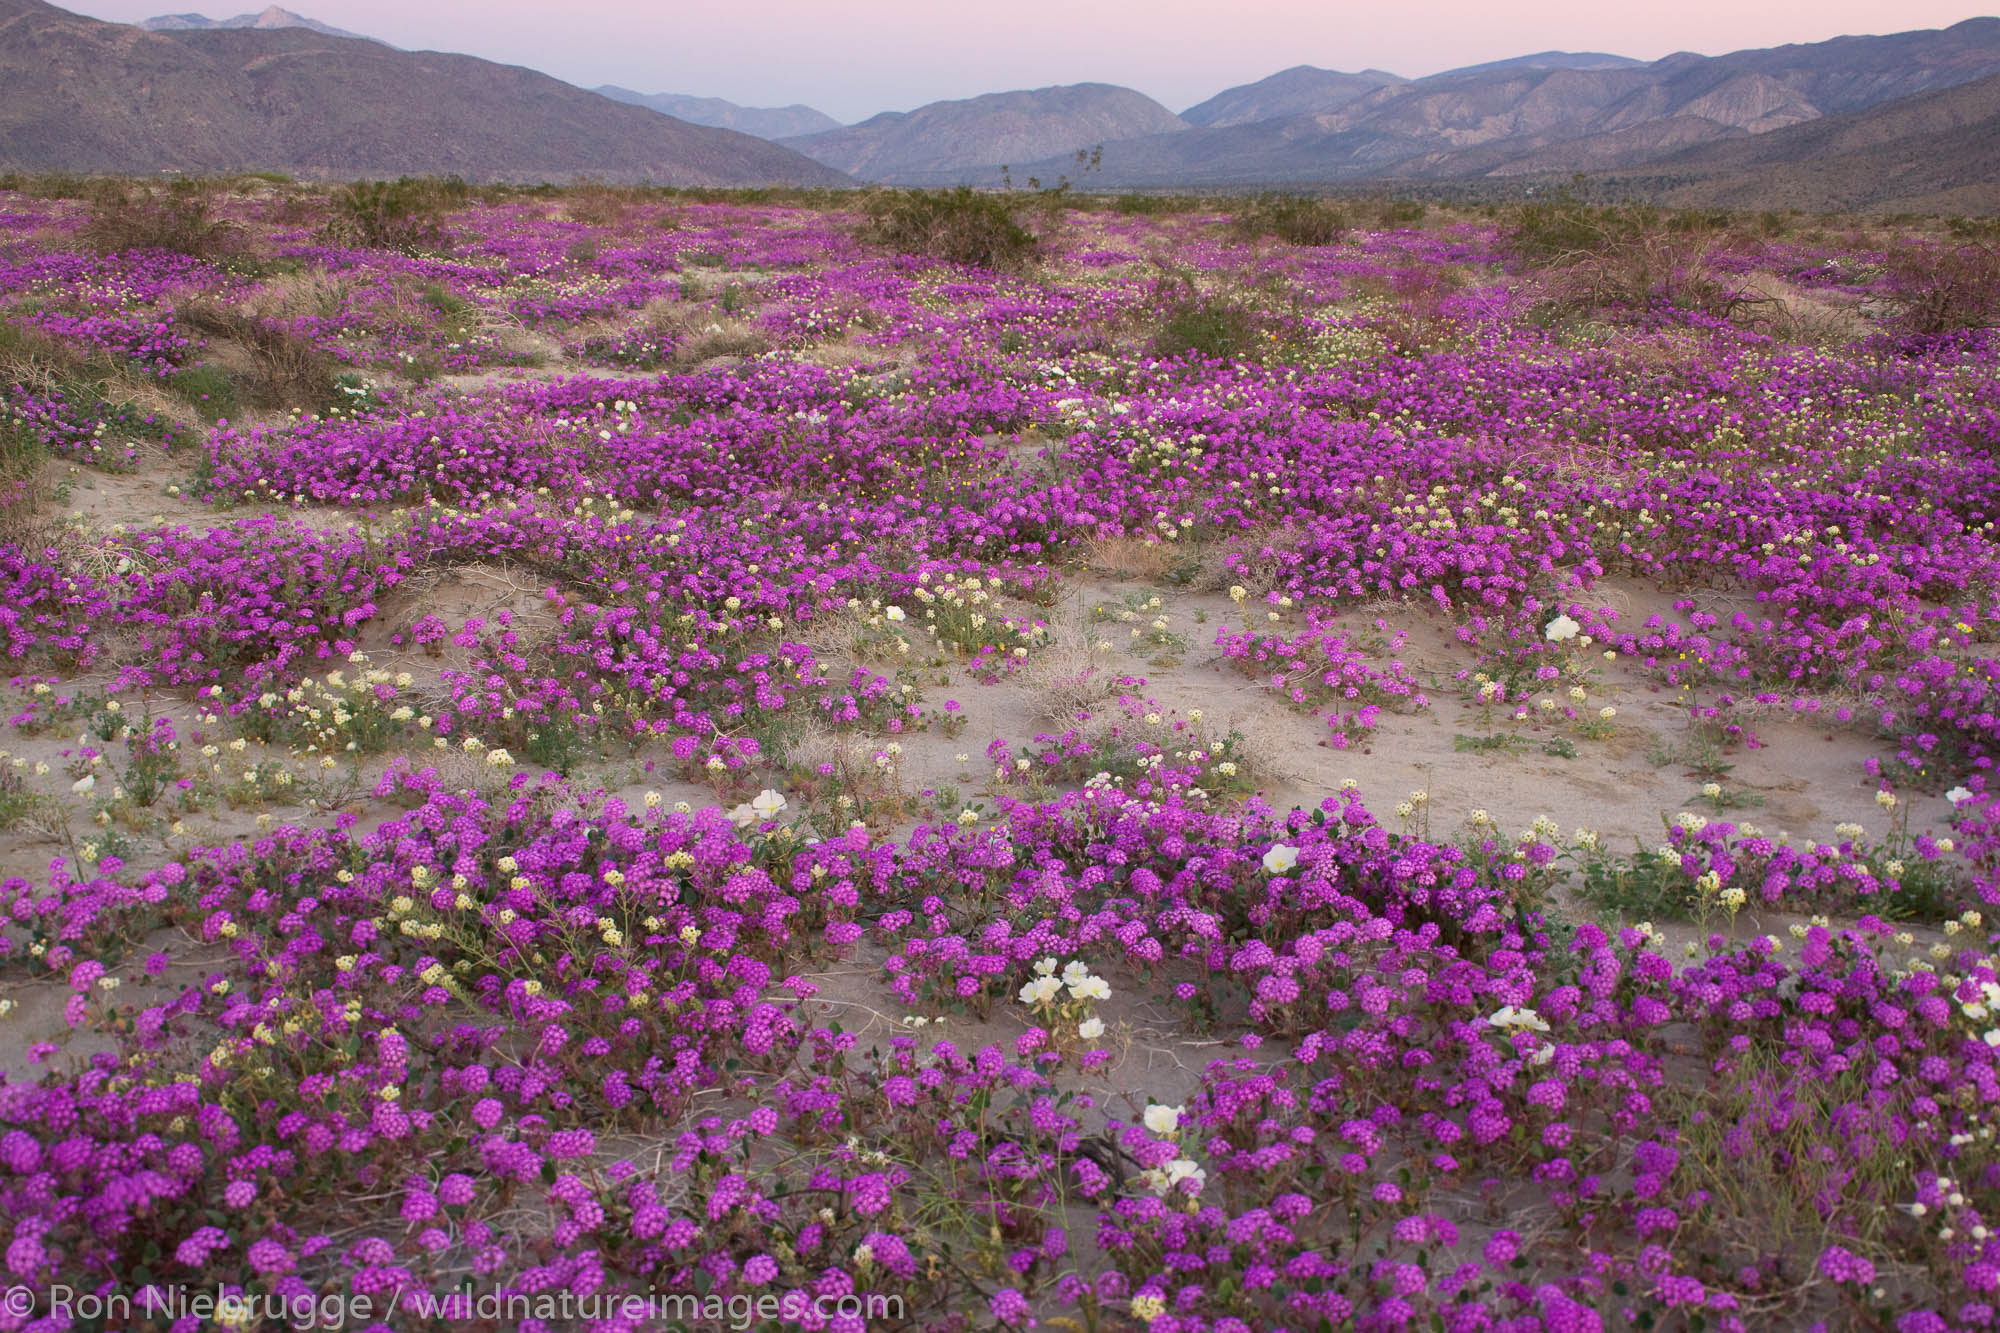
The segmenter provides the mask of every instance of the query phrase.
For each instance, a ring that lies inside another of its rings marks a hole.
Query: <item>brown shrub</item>
[[[2000,249],[1974,241],[1954,246],[1923,242],[1892,248],[1887,263],[1889,289],[1896,308],[1894,322],[1902,331],[1922,335],[1938,335],[1967,329],[1992,327],[2000,321]]]
[[[206,302],[193,302],[181,308],[176,315],[188,327],[207,336],[227,339],[243,347],[255,369],[244,387],[254,405],[271,408],[321,408],[331,399],[336,368],[329,355],[278,321],[259,318]]]
[[[1707,261],[1708,239],[1696,233],[1639,231],[1597,249],[1577,251],[1556,257],[1547,264],[1547,298],[1552,307],[1563,313],[1588,314],[1611,309],[1639,309],[1662,304],[1727,319],[1770,304],[1770,298],[1743,278],[1719,272]]]
[[[213,217],[207,199],[195,194],[179,193],[112,200],[97,204],[79,237],[89,247],[106,254],[137,250],[164,251],[207,260],[221,260],[242,252],[244,236],[234,223]]]

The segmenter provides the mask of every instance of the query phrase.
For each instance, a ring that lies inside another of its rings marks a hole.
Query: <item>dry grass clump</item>
[[[577,182],[563,193],[561,211],[572,221],[585,225],[603,227],[617,227],[625,222],[633,206],[644,201],[645,191],[632,187],[621,187],[585,178]]]
[[[673,358],[678,365],[694,366],[725,357],[747,357],[760,355],[772,349],[768,335],[753,325],[733,323],[728,325],[712,324],[694,333],[676,347]]]
[[[1097,638],[1081,604],[1069,608],[1052,626],[1048,644],[1030,656],[1014,678],[1017,686],[1024,692],[1032,715],[1042,721],[1067,726],[1075,723],[1079,713],[1091,711],[1117,692],[1118,665],[1112,655],[1094,648]]]

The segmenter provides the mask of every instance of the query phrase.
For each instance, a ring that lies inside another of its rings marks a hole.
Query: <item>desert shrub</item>
[[[325,229],[328,238],[337,242],[413,254],[448,249],[449,240],[441,222],[444,212],[465,198],[465,183],[437,182],[406,177],[393,181],[359,181],[344,188],[333,196],[333,214]]]
[[[572,221],[591,226],[615,226],[623,222],[631,206],[643,198],[643,191],[635,188],[614,186],[593,179],[580,179],[563,194],[564,210]]]
[[[962,185],[953,189],[900,191],[879,195],[868,203],[867,239],[901,253],[926,256],[958,264],[1004,271],[1020,269],[1040,251],[1040,239],[1023,222],[1024,201],[1015,195],[981,192]]]
[[[1738,276],[1719,271],[1707,260],[1708,240],[1701,233],[1635,230],[1595,249],[1569,252],[1552,258],[1546,265],[1546,307],[1560,315],[1587,315],[1614,310],[1641,310],[1663,306],[1728,319],[1770,305],[1772,300]]]
[[[328,354],[279,320],[261,318],[206,302],[191,302],[176,313],[182,323],[206,336],[226,338],[243,346],[256,370],[242,387],[251,402],[258,407],[320,409],[334,401],[335,364]],[[223,400],[211,389],[210,403]],[[174,387],[185,394],[178,375]]]
[[[1431,346],[1447,334],[1457,321],[1447,307],[1447,299],[1460,290],[1465,280],[1463,269],[1443,264],[1429,264],[1392,271],[1387,277],[1388,292],[1396,298],[1396,305],[1382,323],[1381,330],[1389,344],[1405,354],[1413,354]]]
[[[0,319],[0,388],[48,383],[52,376],[72,371],[80,365],[82,358],[75,347],[58,341],[45,333],[28,325]]]
[[[1790,214],[1774,210],[1767,210],[1757,215],[1755,222],[1756,233],[1763,237],[1773,239],[1780,238],[1788,235],[1794,230],[1795,218]]]
[[[1945,220],[1944,226],[1949,235],[1957,239],[1988,242],[2000,241],[2000,217],[1975,217],[1955,216]]]
[[[1333,203],[1308,197],[1265,193],[1238,210],[1232,220],[1232,230],[1245,239],[1273,236],[1290,245],[1329,246],[1339,240],[1350,226],[1345,213]]]
[[[198,364],[178,368],[167,380],[168,388],[188,403],[204,418],[211,422],[235,415],[238,403],[236,386],[226,373],[212,365]]]
[[[120,178],[89,176],[66,172],[27,172],[12,170],[0,174],[0,189],[15,191],[33,198],[46,199],[75,199],[93,203],[106,204],[124,200],[129,194],[129,183]]]
[[[1375,202],[1370,210],[1371,220],[1376,228],[1386,230],[1413,227],[1423,222],[1428,213],[1428,206],[1421,201],[1406,199],[1388,199]]]
[[[718,358],[731,356],[744,357],[757,356],[769,351],[771,346],[768,336],[755,327],[734,327],[730,328],[713,328],[690,337],[673,349],[672,360],[681,365],[698,365]]]
[[[1162,319],[1152,341],[1153,352],[1160,357],[1171,358],[1194,353],[1206,359],[1229,360],[1249,359],[1255,351],[1259,322],[1249,308],[1225,295],[1201,292],[1186,275],[1161,285]]]
[[[1681,209],[1669,213],[1661,220],[1661,224],[1666,230],[1674,232],[1704,234],[1726,231],[1736,225],[1738,220],[1734,214],[1726,210],[1707,210]]]
[[[1526,268],[1548,267],[1571,260],[1574,256],[1604,253],[1628,244],[1647,232],[1655,221],[1650,210],[1593,206],[1568,190],[1520,206],[1501,242],[1508,256]]]
[[[1993,327],[2000,319],[2000,249],[1972,241],[1952,247],[1920,242],[1891,249],[1887,263],[1887,283],[1895,309],[1894,322],[1902,331],[1920,335],[1938,335],[1967,329]]]
[[[47,453],[39,439],[8,414],[0,411],[0,541],[12,540],[34,512],[40,497],[39,474]]]
[[[1120,216],[1165,216],[1200,211],[1207,202],[1195,196],[1124,193],[1109,197],[1109,210]]]
[[[129,251],[162,251],[200,259],[221,260],[242,249],[242,236],[235,224],[213,216],[208,201],[197,193],[176,191],[169,194],[110,199],[97,203],[79,236],[89,248],[108,254]]]

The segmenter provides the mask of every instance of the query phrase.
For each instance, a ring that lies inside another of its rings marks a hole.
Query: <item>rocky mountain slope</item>
[[[1205,128],[1219,128],[1335,109],[1377,89],[1407,83],[1402,77],[1377,70],[1348,73],[1301,64],[1250,84],[1234,86],[1180,113],[1187,124]]]
[[[1718,57],[1680,54],[1647,64],[1552,53],[1380,86],[1353,96],[1347,86],[1329,85],[1332,103],[1252,122],[1230,122],[1107,143],[1098,180],[1109,186],[1167,187],[1304,183],[1381,178],[1448,179],[1610,169],[1717,142],[1842,115],[2000,73],[2000,18],[1980,18],[1948,28],[1745,51]],[[1202,107],[1253,99],[1247,86],[1220,94]],[[1052,156],[1025,169],[1048,171],[1059,161]]]
[[[1679,205],[1818,210],[1868,208],[1943,213],[2000,213],[2000,74],[1850,114],[1826,117],[1766,134],[1690,148],[1634,170],[1601,177],[1621,192],[1641,194]]]
[[[196,13],[161,15],[141,21],[138,26],[150,31],[175,31],[252,28],[263,29],[298,27],[330,36],[349,37],[362,36],[273,5],[257,13],[248,13],[222,20],[212,19]]]
[[[1104,84],[1079,84],[933,103],[907,113],[887,112],[851,126],[783,140],[785,144],[826,165],[867,180],[920,184],[945,182],[983,166],[1048,159],[1056,163],[1047,176],[1076,169],[1070,154],[1100,144],[1137,137],[1186,131],[1186,122],[1158,103],[1133,90]]]
[[[842,184],[843,175],[765,140],[736,132],[687,124],[643,108],[623,105],[530,70],[452,54],[413,52],[297,27],[157,31],[88,19],[35,0],[0,1],[0,166],[145,173],[271,169],[318,177],[455,173],[469,180],[556,180],[582,175],[674,185]]]

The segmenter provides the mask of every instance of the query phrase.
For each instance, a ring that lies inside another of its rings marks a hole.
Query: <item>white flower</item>
[[[1101,1019],[1092,1017],[1079,1024],[1078,1031],[1079,1036],[1085,1040],[1095,1040],[1103,1034],[1105,1026]]]
[[[87,793],[94,788],[96,780],[94,775],[86,775],[72,784],[71,790],[75,793],[80,794]]]
[[[1946,799],[1955,807],[1973,799],[1974,793],[1962,785],[1953,788],[1945,794]]]
[[[1560,613],[1549,622],[1545,630],[1546,640],[1553,642],[1560,642],[1575,638],[1579,634],[1581,627],[1579,623],[1565,613]]]
[[[1041,976],[1025,984],[1019,993],[1020,1002],[1032,1005],[1044,1003],[1054,1000],[1062,988],[1061,984],[1056,978],[1049,976]]]
[[[1166,1173],[1166,1192],[1186,1185],[1182,1192],[1188,1194],[1199,1194],[1205,1181],[1205,1170],[1189,1159],[1177,1159],[1168,1163]]]
[[[1531,1008],[1507,1005],[1489,1016],[1487,1021],[1493,1026],[1504,1030],[1523,1029],[1544,1032],[1550,1031],[1547,1023]]]
[[[905,620],[905,612],[898,606],[892,605],[885,608],[884,614],[885,618],[893,622],[899,622]]]
[[[1068,985],[1072,998],[1079,1000],[1099,1000],[1108,999],[1111,993],[1108,983],[1101,977],[1090,976]]]
[[[768,820],[773,818],[787,807],[787,799],[781,794],[767,787],[749,803],[751,808],[759,818]]]
[[[750,804],[744,803],[736,806],[729,810],[727,816],[734,827],[742,828],[757,820],[757,814]]]
[[[1146,1107],[1143,1114],[1143,1124],[1150,1133],[1163,1136],[1174,1134],[1177,1130],[1184,1107],[1154,1104]]]
[[[1262,860],[1263,867],[1271,874],[1282,874],[1288,871],[1298,862],[1298,848],[1283,844],[1276,844],[1267,851]]]

